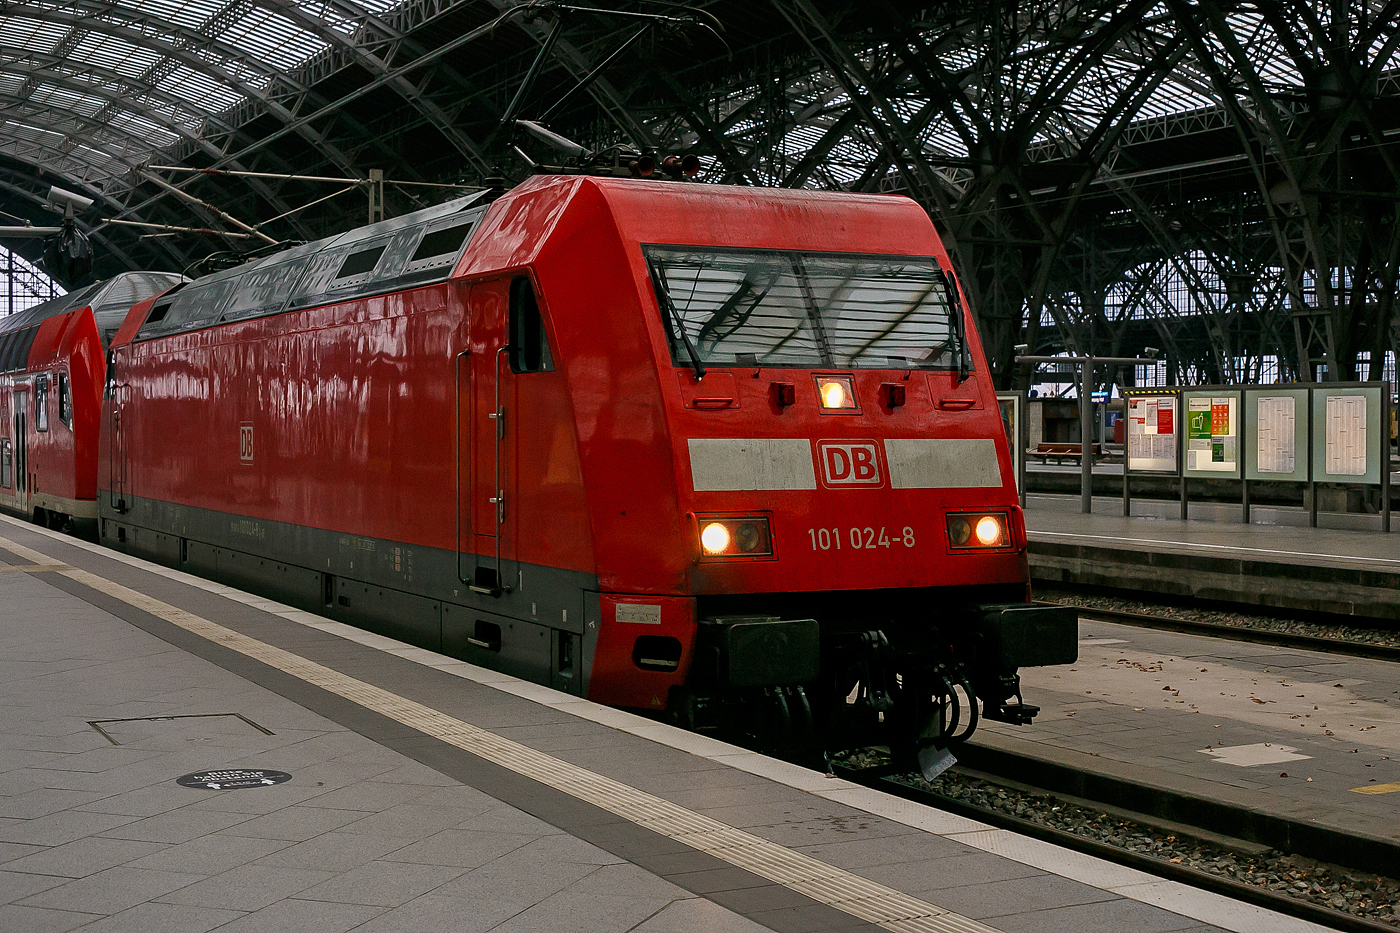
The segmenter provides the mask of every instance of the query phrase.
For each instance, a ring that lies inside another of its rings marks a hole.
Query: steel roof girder
[[[287,75],[256,60],[245,57],[241,51],[212,39],[178,28],[171,31],[186,42],[186,46],[178,46],[167,40],[144,32],[131,26],[101,19],[101,11],[121,11],[104,3],[87,15],[71,13],[56,7],[39,7],[31,3],[22,4],[22,15],[35,19],[64,24],[84,23],[90,31],[116,36],[138,47],[176,59],[193,70],[207,74],[234,90],[245,98],[260,102],[269,114],[288,123],[294,119],[275,101],[263,95],[259,89],[226,70],[222,65],[195,54],[192,48],[200,46],[216,48],[223,54],[267,76],[290,80]],[[339,154],[327,148],[325,153],[343,172],[353,172],[350,162],[339,162]],[[64,6],[88,9],[94,6],[93,0],[74,0]],[[312,129],[302,133],[314,145],[320,143]],[[0,2],[0,14],[21,4]]]
[[[442,109],[425,97],[418,88],[401,73],[395,73],[395,69],[403,66],[391,66],[368,49],[351,42],[323,19],[315,16],[306,9],[305,5],[287,0],[255,0],[258,4],[304,26],[330,45],[340,48],[359,64],[427,116],[437,130],[464,155],[485,166],[486,161],[477,143],[456,127]]]

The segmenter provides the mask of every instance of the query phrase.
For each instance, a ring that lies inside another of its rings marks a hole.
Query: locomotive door
[[[14,487],[18,510],[28,512],[30,478],[27,459],[27,435],[28,431],[27,402],[28,392],[23,389],[14,389],[12,397],[12,410],[14,414],[14,441],[15,447],[13,458]]]
[[[112,389],[111,424],[111,441],[109,449],[110,505],[118,513],[124,513],[127,509],[126,499],[128,478],[127,455],[127,429],[123,422],[125,414],[125,405],[129,389],[124,385],[115,385]]]
[[[459,559],[462,575],[475,591],[497,595],[510,588],[502,564],[510,545],[503,534],[510,502],[507,486],[513,473],[513,446],[507,438],[518,426],[511,423],[515,385],[508,362],[509,279],[475,285],[470,292],[471,337],[469,359],[470,380],[469,473],[460,521],[471,528],[471,548],[476,556],[475,561]]]

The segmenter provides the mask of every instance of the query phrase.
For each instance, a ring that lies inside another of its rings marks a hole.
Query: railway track
[[[862,767],[833,764],[835,775],[862,785],[1119,864],[1342,931],[1361,933],[1396,933],[1400,924],[1371,919],[1218,873],[1191,867],[1169,859],[1136,851],[942,793],[915,774],[907,774],[888,766]],[[1053,803],[1101,812],[1109,820],[1132,820],[1148,832],[1181,834],[1227,850],[1246,851],[1266,848],[1243,840],[1228,840],[1214,833],[1189,827],[1163,828],[1161,820],[1115,807],[1101,808],[1095,803],[1028,786],[1021,780],[1012,780],[959,765],[952,770],[954,775],[1010,789],[1015,793],[1043,798],[1045,805]]]
[[[1228,625],[1147,613],[1089,607],[1059,601],[1037,601],[1046,605],[1073,606],[1083,618],[1188,634],[1193,634],[1258,644],[1328,653],[1368,659],[1400,662],[1400,647],[1317,635],[1277,631],[1244,625]]]

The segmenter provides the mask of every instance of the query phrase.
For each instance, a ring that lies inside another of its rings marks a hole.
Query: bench
[[[1057,464],[1066,459],[1077,462],[1081,459],[1082,449],[1080,443],[1041,443],[1027,450],[1027,455],[1039,458],[1042,463],[1047,463],[1052,457]],[[1097,460],[1105,456],[1101,444],[1095,443],[1090,446],[1090,455],[1093,460]]]

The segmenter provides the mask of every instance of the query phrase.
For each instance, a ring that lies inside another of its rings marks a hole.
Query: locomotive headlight
[[[947,530],[951,547],[958,549],[973,549],[1002,548],[1010,546],[1007,515],[1003,512],[972,512],[947,515]]]
[[[857,410],[852,378],[848,376],[815,376],[820,406],[823,410],[844,410],[853,412]]]
[[[975,534],[978,542],[984,546],[995,546],[1001,542],[1003,535],[1003,530],[1001,522],[997,516],[987,515],[978,520],[975,527]]]
[[[697,515],[702,559],[736,559],[772,557],[774,552],[769,517],[756,515]]]
[[[949,518],[949,533],[952,544],[956,547],[965,546],[971,538],[972,530],[972,525],[967,519],[959,516]]]
[[[731,543],[731,534],[722,522],[711,522],[705,525],[701,533],[701,543],[705,553],[711,556],[724,554],[729,548]]]
[[[734,541],[740,551],[745,553],[749,553],[755,550],[761,542],[761,535],[756,525],[747,522],[739,525],[734,536]]]

